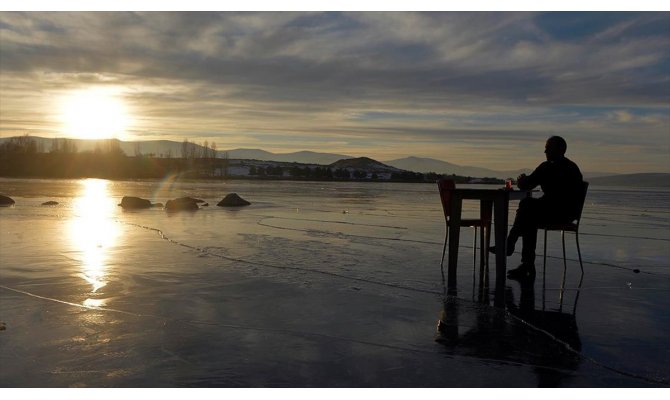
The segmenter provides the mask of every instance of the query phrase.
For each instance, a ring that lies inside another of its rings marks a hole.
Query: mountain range
[[[508,171],[496,171],[489,169],[478,167],[458,165],[443,161],[429,158],[423,158],[411,156],[405,158],[383,161],[386,164],[399,168],[412,171],[425,173],[430,172],[434,172],[442,174],[454,174],[462,176],[481,177],[492,177],[504,179],[510,177],[515,178],[522,173],[528,173],[533,172],[528,169],[524,169]]]
[[[489,177],[504,179],[510,177],[515,177],[522,173],[530,173],[531,169],[525,169],[498,171],[480,167],[459,165],[436,159],[411,156],[404,158],[383,161],[379,161],[389,166],[404,170],[423,173],[432,172],[443,174],[476,177],[480,178]],[[330,165],[340,160],[351,159],[356,157],[342,154],[302,151],[286,153],[274,153],[259,149],[238,148],[229,150],[217,150],[217,156],[232,159],[244,159],[264,161],[296,162],[306,164]],[[584,171],[584,177],[594,183],[604,185],[657,186],[670,187],[670,174],[659,173],[616,175],[609,173]],[[181,157],[182,142],[163,140],[150,140],[148,141],[118,141],[120,147],[127,155],[144,154],[152,154],[158,157]],[[104,141],[87,139],[71,139],[79,151],[92,151]],[[31,136],[30,138],[36,141],[38,148],[48,152],[51,148],[55,139]],[[10,137],[0,138],[0,144],[11,139]],[[201,151],[203,147],[193,142],[196,150]]]
[[[220,158],[226,153],[229,159],[252,159],[266,161],[297,162],[307,164],[329,165],[337,161],[344,159],[350,159],[355,157],[346,155],[329,153],[323,153],[308,151],[303,151],[288,153],[272,153],[264,150],[256,149],[247,149],[242,148],[217,152]]]

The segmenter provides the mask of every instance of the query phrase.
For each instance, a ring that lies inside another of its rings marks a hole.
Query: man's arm
[[[530,175],[522,174],[517,177],[517,187],[522,190],[531,190],[538,186],[541,182],[541,177],[543,174],[543,167],[544,163],[538,166]]]
[[[532,188],[529,183],[529,178],[526,174],[522,174],[517,177],[517,187],[522,190],[529,190],[533,189],[534,185]]]

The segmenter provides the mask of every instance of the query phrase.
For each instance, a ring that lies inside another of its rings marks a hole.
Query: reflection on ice
[[[255,387],[382,387],[667,386],[670,291],[668,208],[670,192],[664,190],[652,201],[648,192],[592,190],[594,204],[587,206],[582,245],[585,275],[581,286],[576,248],[569,247],[566,279],[559,240],[549,242],[546,272],[540,269],[532,286],[509,280],[499,295],[489,283],[495,280],[495,262],[485,271],[471,268],[471,232],[464,231],[456,293],[443,298],[439,264],[444,235],[443,216],[434,185],[342,182],[237,181],[177,182],[155,195],[157,181],[0,180],[0,187],[21,201],[18,206],[0,210],[0,244],[0,276],[0,315],[7,328],[0,332],[0,380],[3,386],[67,387],[72,386],[121,387],[230,386]],[[255,203],[244,211],[210,207],[193,214],[166,215],[158,209],[124,213],[115,204],[125,195],[161,200],[189,195],[214,202],[228,192],[242,193]],[[465,204],[464,215],[478,215],[479,204]],[[46,209],[39,204],[54,197],[63,206]],[[507,265],[514,265],[520,254],[513,255]],[[639,216],[645,207],[653,217]]]
[[[91,307],[102,307],[106,304],[106,300],[104,299],[97,299],[87,298],[83,303],[84,306]]]
[[[562,312],[565,298],[563,284],[561,288],[558,309],[548,309],[544,300],[541,307],[535,305],[535,280],[520,281],[520,298],[516,304],[511,286],[506,288],[505,308],[490,308],[487,303],[467,303],[453,296],[446,297],[437,326],[436,342],[443,344],[450,353],[492,360],[509,361],[532,366],[539,387],[554,387],[561,386],[564,380],[573,377],[582,360],[581,351],[582,345],[577,324],[576,313],[581,285],[577,288],[571,308],[571,312]]]
[[[82,188],[80,194],[74,201],[74,214],[70,222],[69,237],[72,245],[81,255],[82,266],[81,277],[92,285],[92,292],[94,293],[106,284],[107,249],[113,245],[119,233],[118,225],[110,219],[115,209],[115,204],[108,192],[109,180],[87,179],[81,181]]]

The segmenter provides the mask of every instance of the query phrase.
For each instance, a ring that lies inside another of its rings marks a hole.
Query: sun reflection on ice
[[[97,299],[87,298],[83,303],[84,306],[97,308],[95,307],[101,307],[105,306],[107,300],[103,299]]]
[[[74,213],[69,230],[71,243],[80,254],[82,265],[80,276],[92,285],[92,293],[96,292],[107,284],[106,276],[107,272],[108,249],[113,246],[119,234],[119,227],[111,218],[115,209],[114,200],[109,196],[108,189],[109,180],[87,179],[81,181],[82,187],[81,195],[74,202]]]

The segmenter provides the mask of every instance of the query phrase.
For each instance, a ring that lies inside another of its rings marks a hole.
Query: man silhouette
[[[577,218],[581,201],[582,183],[583,179],[579,167],[572,161],[565,157],[567,146],[566,140],[558,136],[552,136],[546,141],[545,152],[547,161],[540,164],[529,176],[522,174],[517,178],[518,189],[529,190],[541,185],[543,196],[539,198],[525,198],[520,202],[513,225],[508,235],[506,252],[508,257],[514,253],[515,246],[519,237],[523,237],[521,266],[508,272],[508,279],[519,279],[535,276],[535,251],[537,239],[537,230],[540,225],[551,223],[563,223],[570,222]],[[490,250],[495,253],[495,247],[491,246]]]

